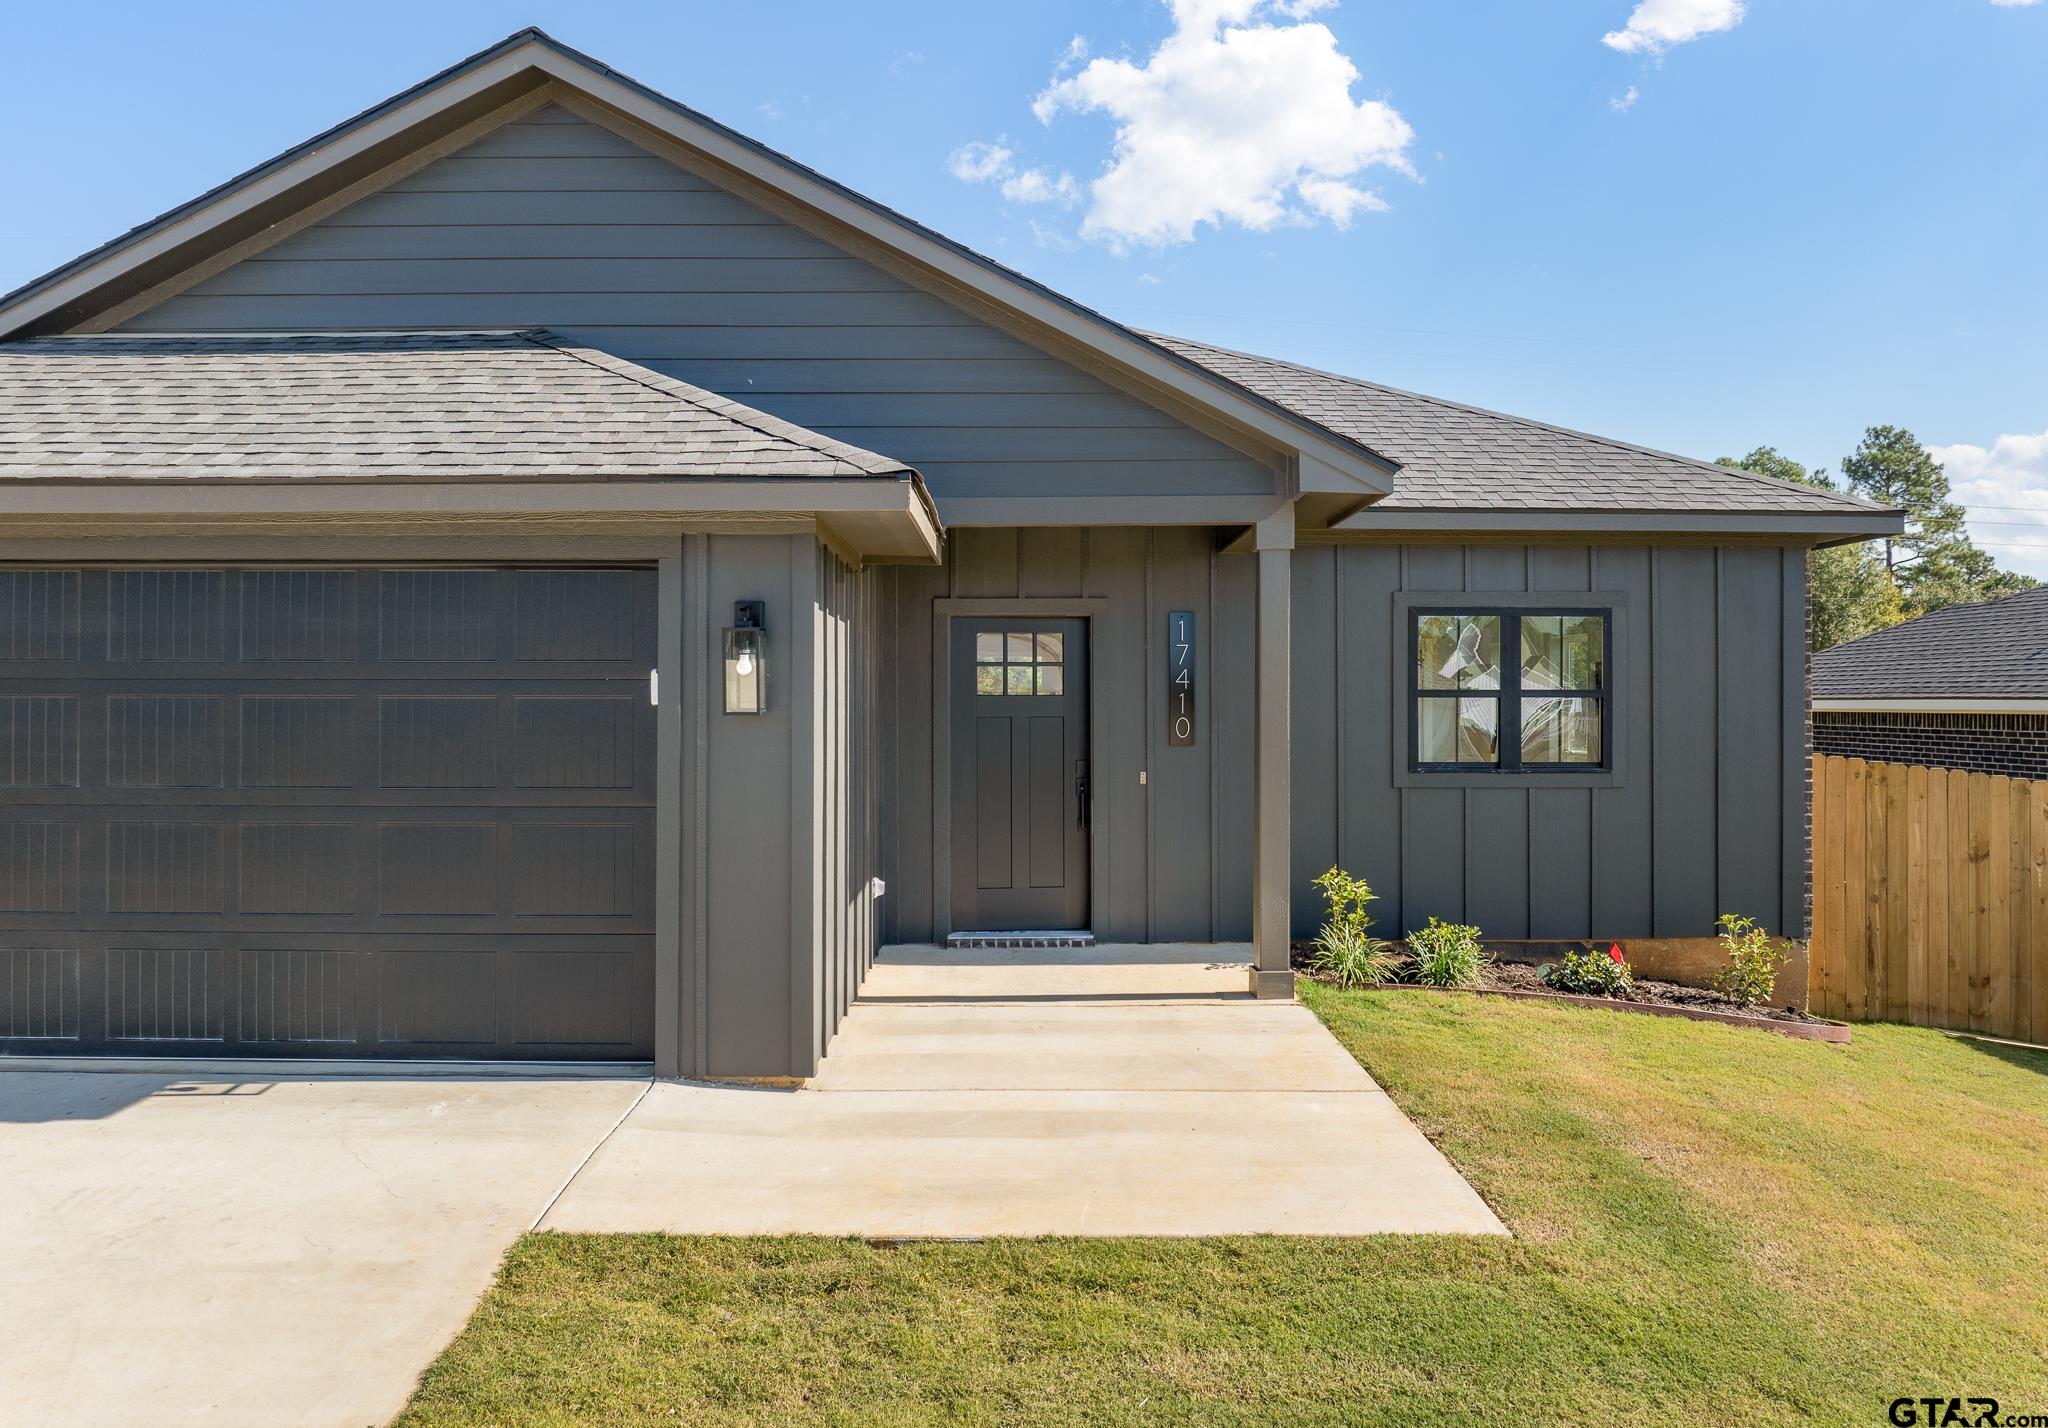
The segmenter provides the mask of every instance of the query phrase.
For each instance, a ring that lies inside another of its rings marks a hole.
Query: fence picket
[[[2048,783],[1956,771],[1815,756],[1812,832],[1813,906],[1808,1002],[1817,1013],[1853,1020],[1885,1019],[2048,1041]]]

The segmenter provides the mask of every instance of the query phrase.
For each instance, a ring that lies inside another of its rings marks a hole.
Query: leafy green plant
[[[1567,951],[1559,963],[1543,965],[1540,974],[1545,984],[1558,991],[1578,995],[1621,996],[1633,991],[1633,972],[1616,942],[1605,952],[1593,949]]]
[[[1388,942],[1336,925],[1326,925],[1319,935],[1310,962],[1312,970],[1339,986],[1348,988],[1379,984],[1394,979],[1403,960]]]
[[[1337,927],[1363,934],[1369,931],[1372,922],[1367,907],[1378,898],[1365,879],[1353,876],[1334,866],[1314,880],[1314,885],[1323,892],[1327,905],[1326,926]]]
[[[1391,980],[1401,961],[1388,942],[1370,936],[1371,919],[1367,907],[1376,899],[1367,882],[1334,866],[1314,881],[1328,903],[1327,919],[1316,940],[1309,966],[1341,987],[1365,986]]]
[[[1727,952],[1728,962],[1714,977],[1714,988],[1731,1000],[1746,1007],[1759,1005],[1771,1000],[1780,969],[1791,960],[1783,942],[1773,938],[1752,919],[1734,914],[1724,914],[1718,918],[1721,939]]]
[[[1443,987],[1469,987],[1477,984],[1483,969],[1490,960],[1480,944],[1477,927],[1446,923],[1432,916],[1425,928],[1411,932],[1407,939],[1411,962],[1408,970],[1412,980],[1420,984]]]

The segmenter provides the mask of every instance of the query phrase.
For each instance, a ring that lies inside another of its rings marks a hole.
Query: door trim
[[[951,820],[952,751],[951,730],[951,689],[953,674],[951,627],[953,618],[1078,618],[1089,622],[1088,655],[1089,697],[1088,721],[1091,790],[1106,788],[1108,779],[1122,775],[1106,763],[1105,752],[1109,747],[1101,690],[1104,641],[1098,637],[1112,601],[1104,597],[942,598],[933,600],[932,761],[933,941],[941,944],[953,930],[952,911]],[[1109,798],[1091,797],[1088,912],[1088,930],[1099,937],[1108,882]]]

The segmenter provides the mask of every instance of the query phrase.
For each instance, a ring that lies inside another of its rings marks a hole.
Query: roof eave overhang
[[[1825,546],[1899,534],[1903,529],[1903,518],[1892,512],[1799,513],[1791,512],[1683,512],[1402,508],[1368,507],[1332,525],[1333,532],[1358,535],[1413,533],[1547,534],[1654,537],[1684,535],[1772,538],[1791,543]]]
[[[7,481],[0,537],[58,536],[123,528],[173,529],[178,526],[325,524],[340,521],[377,525],[582,522],[622,523],[752,515],[809,516],[858,559],[887,563],[937,564],[943,559],[944,534],[920,479],[908,472],[903,478],[836,479],[750,477],[740,481],[678,477],[597,481],[381,480],[197,481],[182,476],[143,481]]]
[[[238,243],[263,246],[266,233],[305,203],[335,196],[337,170],[361,177],[397,163],[423,128],[436,137],[502,121],[505,108],[540,102],[553,85],[651,129],[721,169],[779,193],[830,229],[888,248],[942,293],[955,289],[1007,311],[1051,349],[1084,352],[1136,395],[1197,409],[1293,466],[1292,479],[1335,480],[1367,499],[1390,492],[1398,463],[1294,413],[830,181],[545,36],[523,31],[348,122],[24,287],[0,303],[0,336],[69,331]]]

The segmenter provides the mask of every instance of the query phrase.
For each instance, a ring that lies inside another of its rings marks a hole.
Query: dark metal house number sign
[[[1171,747],[1193,746],[1196,741],[1195,627],[1193,611],[1173,611],[1168,615],[1168,742]]]

